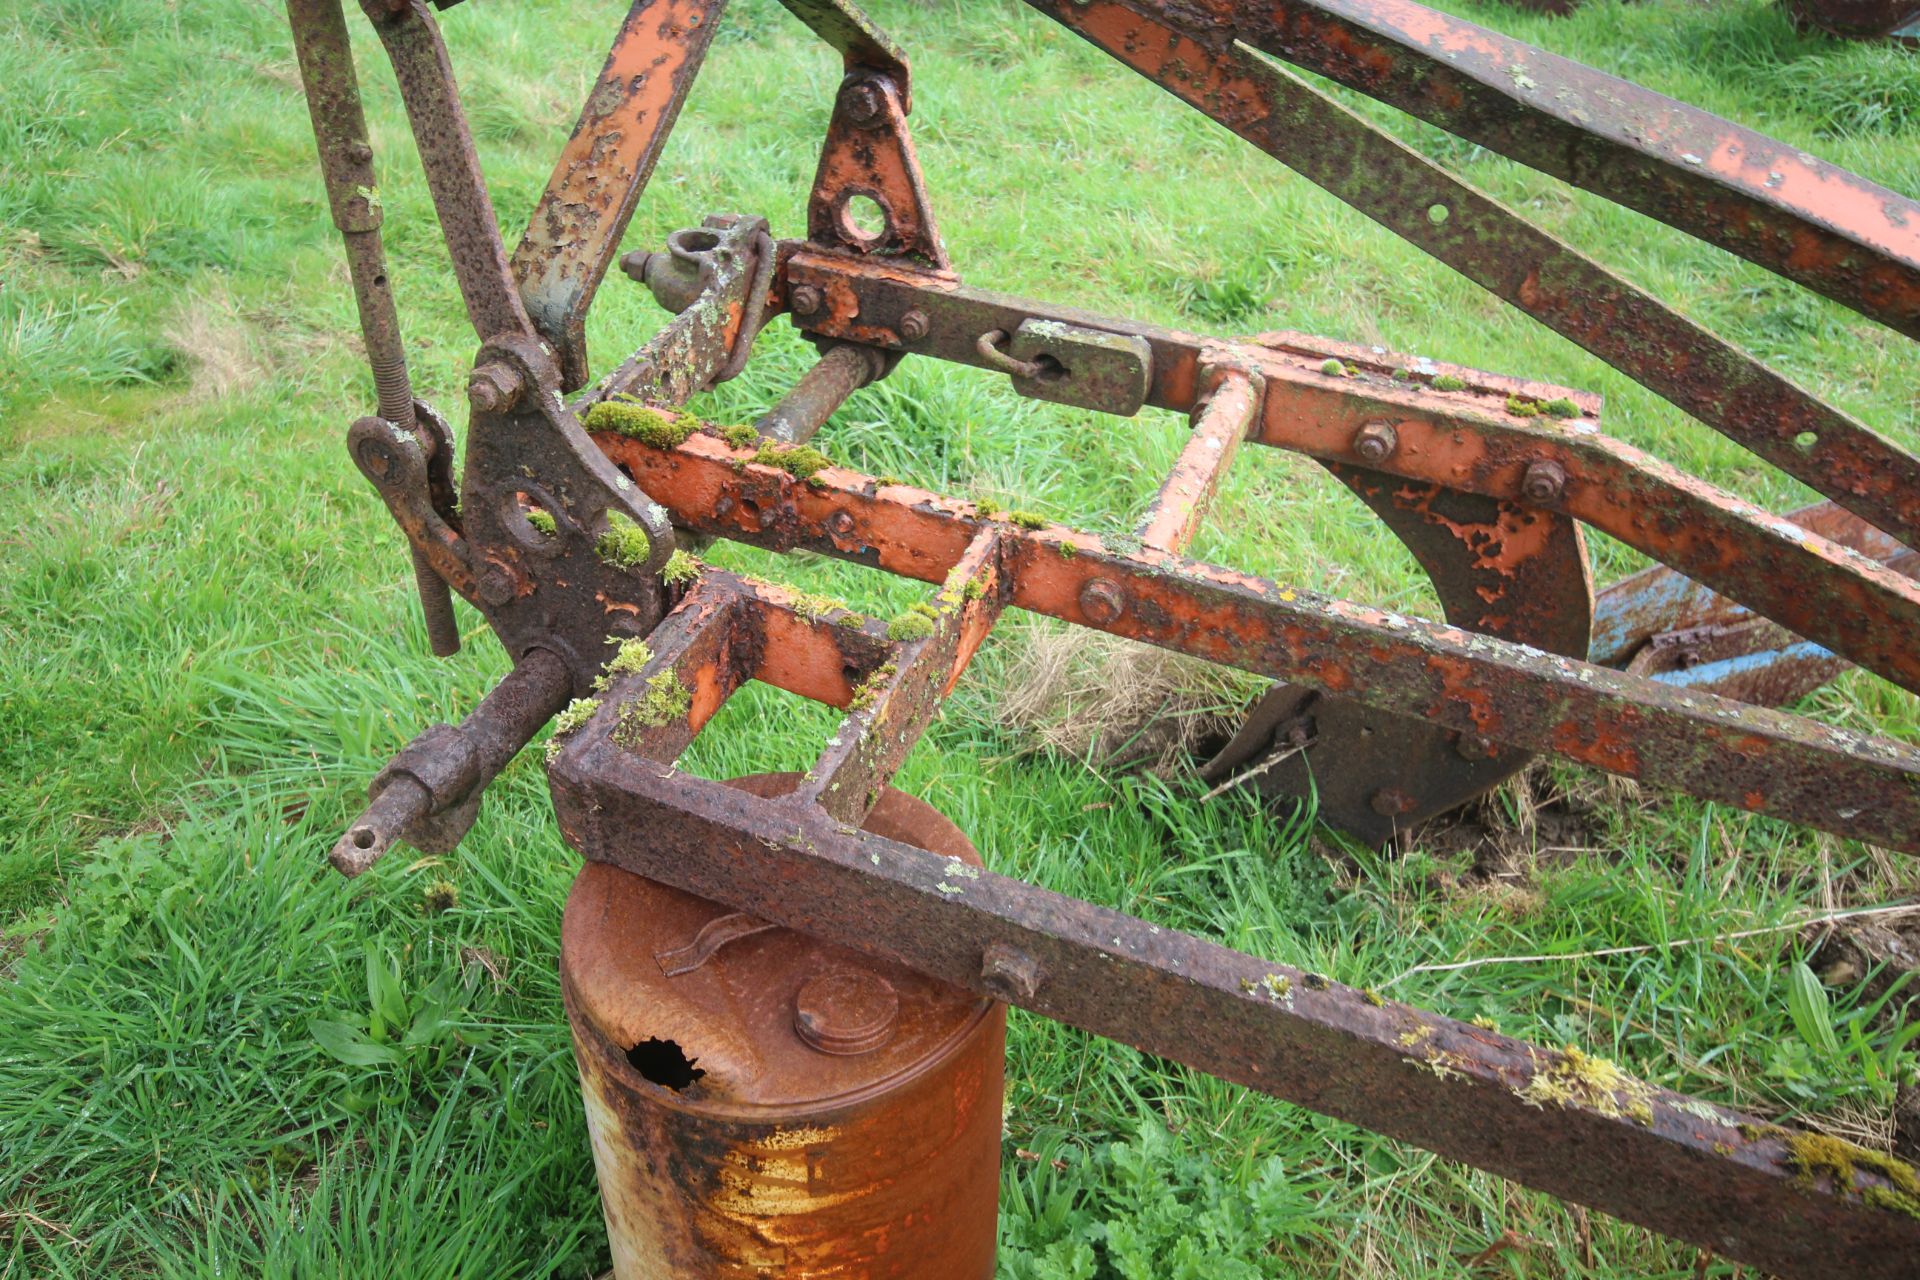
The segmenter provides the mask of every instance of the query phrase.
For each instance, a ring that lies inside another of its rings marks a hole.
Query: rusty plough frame
[[[1579,1069],[1583,1060],[1374,996],[989,872],[954,880],[948,860],[859,831],[860,822],[1005,608],[1018,607],[1281,680],[1214,770],[1246,769],[1277,795],[1317,786],[1323,816],[1367,839],[1449,809],[1544,753],[1899,850],[1920,852],[1920,751],[1771,709],[1851,663],[1920,690],[1920,588],[1909,575],[1920,539],[1920,461],[1548,234],[1282,69],[1288,61],[1733,252],[1911,337],[1920,338],[1920,206],[1789,146],[1407,0],[1028,0],[1037,9],[1452,267],[1826,497],[1786,519],[1762,511],[1605,435],[1595,396],[1291,334],[1219,341],[985,292],[960,283],[941,245],[908,130],[907,60],[848,3],[783,0],[846,60],[802,241],[775,240],[761,218],[721,215],[621,264],[677,316],[636,354],[590,385],[582,321],[713,37],[725,0],[635,0],[517,251],[501,240],[437,26],[421,0],[362,0],[394,67],[479,347],[458,501],[447,425],[410,392],[379,242],[380,205],[339,0],[287,0],[335,219],[346,237],[380,412],[352,424],[350,450],[411,541],[436,652],[457,650],[447,587],[480,608],[517,665],[462,725],[432,727],[396,756],[332,857],[357,875],[399,837],[436,851],[458,842],[489,779],[564,707],[549,770],[562,832],[578,851],[779,924],[856,948],[1789,1276],[1911,1277],[1920,1254],[1920,1185],[1898,1162],[1820,1163],[1795,1136],[1715,1105]],[[1123,416],[1149,405],[1191,416],[1191,442],[1130,538],[1105,538],[841,469],[804,442],[849,395],[910,353],[1005,372],[1023,394]],[[1400,616],[1182,557],[1216,485],[1247,440],[1318,459],[1415,553],[1444,601],[1444,623]],[[765,800],[670,767],[733,691],[754,678],[848,712],[795,795]],[[839,557],[934,585],[926,605],[883,624],[691,560],[675,541],[712,536]],[[782,311],[822,349],[819,364],[755,427],[714,427],[677,408],[743,366],[760,326]],[[1666,564],[1593,598],[1579,527],[1584,522]]]

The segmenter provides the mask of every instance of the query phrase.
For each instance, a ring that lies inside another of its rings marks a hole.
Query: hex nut
[[[792,287],[789,294],[789,309],[793,314],[801,316],[811,316],[819,311],[824,301],[822,291],[817,286],[806,284],[799,284]]]
[[[1106,625],[1117,621],[1125,611],[1126,599],[1124,591],[1115,581],[1103,578],[1096,578],[1086,583],[1079,595],[1079,603],[1083,613],[1089,621],[1097,625]]]
[[[1355,434],[1352,445],[1353,451],[1362,461],[1376,465],[1387,461],[1396,452],[1398,445],[1397,433],[1394,427],[1384,422],[1370,422],[1361,427]]]
[[[493,362],[475,369],[471,375],[467,387],[470,404],[476,411],[490,413],[503,411],[512,407],[519,399],[524,389],[523,381],[519,372],[511,366],[500,362]]]
[[[870,83],[860,82],[849,86],[843,93],[841,101],[849,119],[858,126],[872,126],[881,118],[882,100],[879,91]]]
[[[1527,501],[1534,504],[1544,504],[1558,501],[1564,492],[1566,480],[1565,472],[1558,463],[1543,460],[1530,463],[1525,470],[1521,484],[1521,495]]]

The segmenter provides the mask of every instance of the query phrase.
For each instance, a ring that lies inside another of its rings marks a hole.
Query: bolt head
[[[1563,494],[1566,481],[1565,471],[1556,463],[1551,461],[1536,461],[1527,466],[1521,485],[1521,496],[1530,503],[1541,504],[1557,501]]]
[[[836,536],[844,537],[852,532],[855,524],[854,517],[848,511],[836,511],[827,522],[829,531]]]
[[[857,125],[865,126],[873,124],[880,118],[882,110],[882,99],[878,90],[871,84],[862,82],[849,86],[842,96],[842,104],[849,118]]]
[[[1495,755],[1498,748],[1494,741],[1484,735],[1469,733],[1463,733],[1458,736],[1455,745],[1456,753],[1462,758],[1469,761],[1476,761],[1488,759]]]
[[[631,281],[644,284],[647,265],[654,255],[647,250],[637,250],[622,256],[619,262],[620,269]]]
[[[930,322],[927,314],[917,308],[906,312],[901,318],[899,324],[899,334],[904,341],[917,341],[926,337],[930,327]]]
[[[1115,582],[1109,579],[1097,578],[1088,582],[1083,588],[1079,597],[1079,603],[1085,617],[1096,625],[1106,625],[1117,621],[1125,610],[1126,598],[1124,590]]]
[[[789,295],[789,308],[794,314],[802,316],[811,316],[819,311],[824,301],[822,291],[816,286],[805,284],[793,286]]]
[[[1002,942],[993,942],[983,952],[982,983],[1002,999],[1021,1000],[1034,996],[1044,976],[1041,966],[1030,956]]]
[[[1397,449],[1398,443],[1396,429],[1384,422],[1373,422],[1365,425],[1356,432],[1353,442],[1353,451],[1362,461],[1372,464],[1378,464],[1387,461]]]
[[[467,389],[471,407],[476,411],[490,413],[503,411],[511,407],[520,397],[523,387],[519,373],[510,366],[491,362],[475,370],[470,376]]]
[[[478,581],[477,590],[483,602],[492,607],[502,607],[514,598],[515,590],[513,578],[505,569],[495,566],[486,571]]]

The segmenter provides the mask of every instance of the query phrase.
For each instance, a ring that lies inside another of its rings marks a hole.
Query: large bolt
[[[524,386],[521,376],[512,366],[497,361],[477,368],[470,376],[467,390],[471,407],[478,412],[492,413],[507,410],[520,399]]]
[[[843,510],[834,513],[827,521],[827,526],[831,534],[838,538],[845,538],[854,531],[855,521],[851,513]]]
[[[1494,756],[1498,749],[1497,744],[1490,738],[1483,735],[1471,733],[1461,733],[1455,741],[1455,752],[1463,759],[1470,761],[1486,760]]]
[[[653,254],[645,250],[637,250],[622,256],[619,261],[620,270],[633,281],[642,284],[646,284],[646,268]]]
[[[880,92],[870,83],[861,82],[849,86],[842,95],[842,105],[851,121],[857,125],[865,127],[875,124],[880,118],[883,104]]]
[[[1559,464],[1551,461],[1536,461],[1527,466],[1521,485],[1521,495],[1527,501],[1539,506],[1559,500],[1564,491],[1566,480],[1565,472]]]
[[[1355,434],[1352,444],[1353,451],[1362,461],[1375,465],[1384,463],[1396,452],[1398,443],[1396,430],[1386,422],[1370,422],[1361,427]]]
[[[515,597],[515,586],[512,575],[506,570],[496,565],[488,570],[481,576],[477,585],[477,591],[483,602],[492,607],[503,607]]]
[[[793,314],[801,316],[811,316],[819,311],[824,301],[821,289],[814,285],[800,284],[792,287],[789,294],[789,307]]]
[[[1002,942],[993,942],[983,952],[982,983],[1000,999],[1012,1001],[1030,999],[1036,992],[1044,975],[1040,965],[1031,956]]]
[[[899,321],[899,334],[903,341],[917,341],[926,337],[931,323],[926,313],[918,309],[913,309],[906,312]]]
[[[1125,610],[1126,597],[1122,588],[1111,579],[1097,578],[1086,583],[1079,595],[1079,603],[1083,613],[1089,621],[1096,625],[1104,625],[1116,622]]]

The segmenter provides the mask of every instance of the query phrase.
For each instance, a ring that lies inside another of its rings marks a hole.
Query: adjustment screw
[[[1521,494],[1529,503],[1544,504],[1556,501],[1562,496],[1566,481],[1565,472],[1559,464],[1551,461],[1537,461],[1528,465],[1521,483]]]
[[[1109,579],[1097,578],[1086,583],[1079,595],[1079,605],[1089,621],[1097,625],[1110,624],[1118,620],[1124,611],[1126,602],[1125,593],[1117,583]]]
[[[819,311],[824,301],[822,291],[816,285],[800,284],[791,288],[789,296],[789,308],[794,315],[811,316]]]
[[[1030,999],[1036,992],[1044,975],[1040,966],[1032,957],[1002,942],[993,942],[983,952],[982,984],[1004,1001]]]
[[[920,309],[913,309],[906,312],[899,321],[899,334],[904,341],[918,341],[926,337],[929,330],[930,322],[928,316]]]
[[[1396,430],[1386,422],[1370,422],[1361,427],[1354,436],[1352,447],[1354,452],[1362,461],[1376,465],[1385,462],[1396,452],[1398,443]]]
[[[515,591],[513,578],[506,570],[496,565],[482,575],[477,585],[477,591],[483,602],[492,607],[502,607],[513,599]]]
[[[861,82],[848,87],[842,95],[842,105],[851,121],[860,126],[870,126],[879,120],[882,109],[881,95],[872,84]]]
[[[488,413],[500,412],[510,408],[521,396],[523,383],[519,372],[505,363],[493,362],[478,368],[471,374],[467,388],[470,404],[476,411]]]

